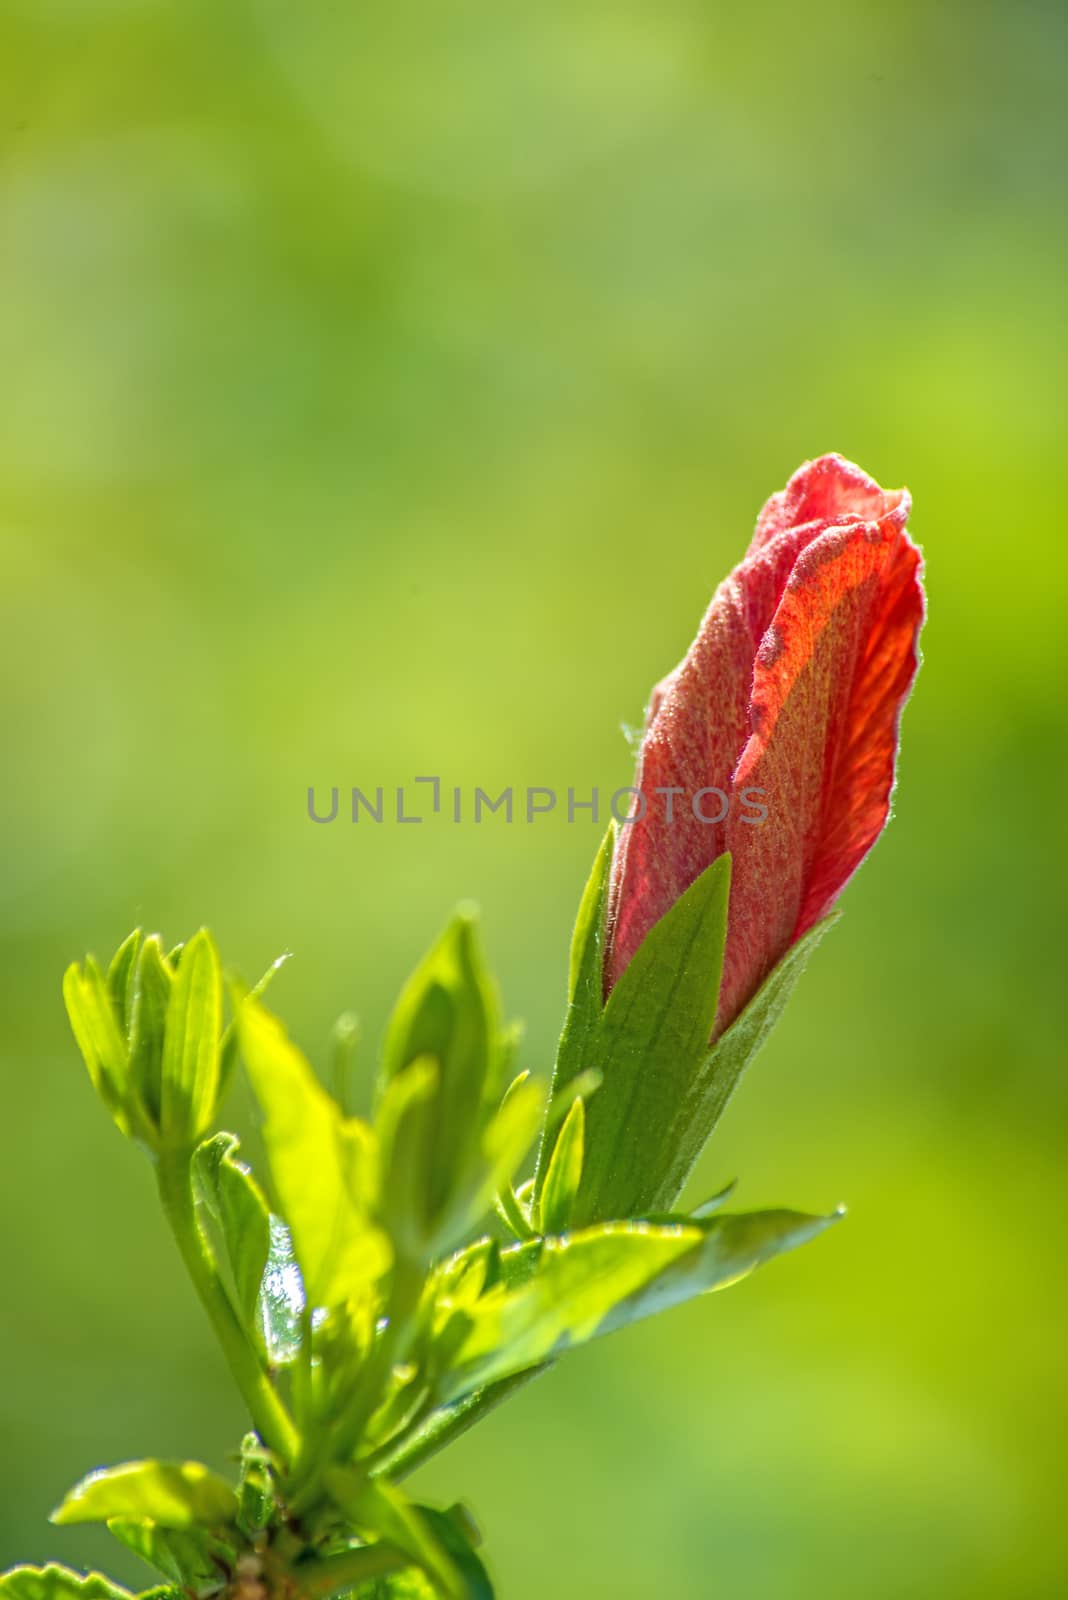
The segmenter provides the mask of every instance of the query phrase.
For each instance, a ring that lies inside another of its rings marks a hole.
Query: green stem
[[[291,1575],[301,1594],[309,1600],[328,1600],[332,1596],[352,1589],[370,1579],[391,1574],[412,1565],[411,1558],[385,1542],[362,1547],[291,1569]]]
[[[212,1325],[256,1429],[263,1441],[287,1463],[292,1462],[299,1444],[297,1433],[286,1409],[261,1366],[260,1359],[240,1323],[205,1248],[195,1218],[188,1152],[178,1149],[161,1151],[156,1169],[161,1202],[185,1266]]]
[[[397,1259],[386,1311],[386,1325],[378,1334],[360,1371],[351,1395],[333,1426],[328,1458],[323,1454],[312,1460],[307,1450],[289,1487],[288,1504],[291,1514],[300,1518],[315,1504],[321,1493],[324,1472],[332,1462],[348,1463],[354,1455],[368,1423],[379,1405],[394,1364],[403,1359],[410,1332],[411,1318],[419,1306],[424,1282],[423,1268]]]

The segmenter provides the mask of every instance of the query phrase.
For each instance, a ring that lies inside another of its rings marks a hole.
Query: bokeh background
[[[926,660],[906,722],[896,819],[704,1159],[693,1193],[738,1174],[744,1203],[850,1204],[848,1224],[740,1287],[572,1357],[422,1474],[427,1496],[464,1497],[482,1519],[502,1597],[1011,1600],[1068,1593],[1065,1516],[1065,1029],[1066,572],[1063,483],[1065,11],[1059,4],[763,4],[265,0],[4,0],[0,16],[0,508],[3,705],[0,1241],[0,1563],[53,1556],[138,1578],[103,1535],[47,1528],[47,1509],[87,1467],[151,1452],[224,1461],[243,1419],[156,1212],[149,1173],[94,1103],[59,1004],[62,967],[88,947],[106,955],[137,921],[179,937],[206,920],[232,966],[253,977],[282,948],[296,953],[273,998],[317,1060],[339,1010],[362,1014],[366,1070],[396,987],[458,898],[476,898],[509,1008],[528,1022],[524,1064],[545,1068],[559,1027],[569,925],[599,832],[588,822],[312,826],[306,787],[400,784],[423,772],[457,784],[617,788],[632,770],[622,730],[686,646],[713,585],[742,552],[758,506],[803,458],[836,447],[892,485],[908,481],[930,569]],[[240,1091],[230,1120],[251,1127]]]

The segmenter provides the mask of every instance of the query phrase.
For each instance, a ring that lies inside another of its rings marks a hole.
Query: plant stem
[[[329,1600],[330,1596],[349,1590],[372,1578],[391,1574],[411,1565],[411,1557],[383,1542],[349,1551],[292,1568],[291,1575],[301,1594],[309,1600]]]
[[[300,1441],[287,1411],[264,1371],[258,1355],[237,1318],[230,1301],[205,1248],[196,1222],[187,1150],[161,1150],[157,1166],[157,1179],[163,1209],[185,1266],[226,1357],[229,1367],[262,1440],[288,1464],[293,1460]]]
[[[377,1335],[365,1359],[347,1403],[333,1425],[328,1457],[325,1452],[317,1458],[303,1461],[290,1486],[288,1502],[291,1514],[300,1517],[312,1507],[321,1493],[322,1480],[326,1468],[334,1462],[347,1464],[354,1456],[367,1425],[381,1401],[395,1363],[403,1359],[411,1328],[411,1319],[421,1300],[424,1278],[422,1267],[397,1258],[386,1310],[386,1322]]]

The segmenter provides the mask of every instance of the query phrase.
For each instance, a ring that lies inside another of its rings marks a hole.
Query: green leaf
[[[540,1232],[562,1234],[569,1224],[583,1169],[585,1134],[585,1111],[583,1099],[579,1097],[574,1101],[559,1133],[548,1166],[540,1200]]]
[[[197,1146],[190,1167],[198,1222],[228,1294],[244,1325],[260,1343],[263,1328],[258,1316],[259,1299],[270,1248],[270,1224],[267,1204],[248,1167],[237,1159],[239,1143],[234,1135],[223,1132]]]
[[[208,1129],[215,1114],[220,1079],[220,1037],[222,1029],[222,981],[218,956],[209,932],[202,928],[183,948],[168,1004],[162,1065],[162,1133],[165,1142],[174,1145],[194,1144]]]
[[[619,827],[613,820],[603,838],[581,900],[570,947],[568,1006],[555,1063],[550,1100],[550,1114],[556,1102],[580,1073],[597,1065],[593,1044],[603,1010],[604,931],[611,867]],[[547,1137],[543,1137],[536,1168],[535,1195],[539,1194],[544,1181],[550,1152]]]
[[[107,984],[121,1031],[128,1035],[130,1030],[130,1009],[132,978],[142,938],[142,930],[136,929],[127,938],[118,949],[108,969]]]
[[[604,1081],[588,1107],[583,1175],[574,1210],[574,1220],[581,1223],[663,1209],[674,1200],[689,1169],[679,1152],[679,1126],[695,1109],[695,1082],[699,1081],[716,1013],[726,933],[731,859],[725,854],[712,863],[652,928],[616,984],[587,1047],[591,1057],[581,1065],[599,1067]]]
[[[183,1587],[193,1586],[221,1580],[223,1570],[221,1561],[225,1549],[207,1533],[198,1530],[182,1531],[164,1529],[149,1521],[112,1518],[107,1523],[108,1531],[122,1544],[173,1583]],[[213,1545],[220,1561],[213,1559]]]
[[[381,1214],[399,1253],[413,1261],[429,1255],[433,1246],[433,1221],[427,1183],[436,1131],[436,1113],[440,1074],[438,1063],[430,1056],[418,1058],[391,1078],[382,1096],[376,1121],[382,1160]]]
[[[15,1568],[0,1576],[0,1600],[134,1600],[130,1592],[98,1574],[81,1574],[54,1563],[43,1567],[23,1566]]]
[[[738,1281],[763,1262],[814,1237],[835,1219],[782,1211],[717,1216],[697,1221],[683,1218],[608,1223],[501,1252],[501,1281],[465,1310],[469,1329],[441,1386],[445,1397],[452,1400],[557,1356],[565,1350],[691,1298]],[[443,1318],[452,1310],[446,1301],[439,1313]]]
[[[378,1156],[375,1135],[365,1123],[344,1117],[340,1108],[319,1082],[307,1061],[289,1040],[282,1025],[251,996],[240,1004],[238,1022],[242,1053],[252,1086],[265,1118],[264,1137],[282,1212],[291,1234],[308,1301],[314,1308],[364,1303],[373,1298],[375,1286],[390,1265],[392,1253],[386,1235],[371,1220],[378,1201]]]
[[[417,1059],[428,1056],[438,1063],[441,1073],[437,1097],[437,1138],[431,1161],[428,1191],[432,1213],[446,1207],[454,1176],[466,1166],[487,1115],[499,1092],[499,1074],[504,1059],[494,989],[485,968],[471,914],[458,913],[406,984],[390,1021],[384,1046],[378,1093],[380,1103],[391,1080]]]
[[[175,977],[163,954],[159,936],[153,935],[145,940],[131,978],[129,1033],[130,1055],[130,1079],[137,1089],[154,1124],[159,1125],[162,1112],[162,1070],[166,1016]]]
[[[302,1317],[306,1304],[306,1298],[289,1231],[279,1217],[271,1215],[269,1219],[270,1234],[269,1252],[262,1283],[259,1304],[259,1315],[269,1364],[274,1367],[292,1364],[300,1353],[302,1337]]]
[[[117,1022],[110,994],[94,960],[87,957],[84,973],[77,963],[71,963],[64,976],[63,991],[69,1019],[95,1089],[125,1133],[130,1130],[122,1112],[127,1086],[127,1049]]]
[[[429,1518],[396,1486],[382,1479],[368,1479],[353,1468],[334,1468],[327,1472],[325,1481],[332,1498],[361,1535],[380,1540],[402,1552],[425,1573],[434,1586],[433,1592],[450,1600],[479,1600],[478,1591],[473,1589],[440,1539]]]
[[[524,1074],[511,1087],[497,1112],[483,1132],[471,1179],[461,1194],[461,1203],[454,1220],[454,1230],[460,1234],[468,1233],[484,1216],[492,1204],[494,1197],[512,1182],[519,1167],[530,1151],[545,1113],[546,1086],[543,1081]]]
[[[147,1459],[93,1472],[74,1487],[50,1518],[57,1525],[110,1521],[114,1519],[152,1520],[162,1528],[183,1530],[195,1527],[221,1528],[231,1523],[237,1510],[234,1491],[225,1481],[198,1463],[169,1463]]]

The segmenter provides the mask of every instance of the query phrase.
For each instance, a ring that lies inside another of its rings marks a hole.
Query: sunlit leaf
[[[23,1566],[15,1568],[0,1576],[0,1600],[133,1600],[130,1592],[98,1574],[81,1574],[54,1563],[43,1567]]]
[[[547,1360],[576,1345],[711,1290],[733,1284],[763,1262],[814,1237],[834,1219],[784,1211],[770,1211],[708,1218],[608,1223],[506,1250],[501,1255],[501,1281],[464,1311],[471,1324],[442,1388],[450,1399]]]
[[[107,986],[121,1031],[128,1036],[130,1031],[132,990],[132,980],[142,940],[142,929],[135,929],[120,946],[110,964],[107,975]]]
[[[63,993],[70,1023],[96,1091],[122,1132],[128,1134],[132,1131],[129,1110],[128,1049],[119,1025],[107,984],[96,962],[90,957],[85,962],[84,971],[75,962],[65,971]]]
[[[213,1118],[218,1097],[222,1019],[222,980],[217,952],[209,933],[202,928],[183,948],[167,1009],[162,1071],[162,1109],[161,1122],[164,1140],[171,1143],[193,1143],[206,1132]]]
[[[170,1463],[147,1459],[93,1472],[75,1486],[52,1515],[52,1522],[61,1525],[119,1519],[150,1520],[167,1529],[188,1529],[198,1526],[223,1527],[232,1521],[236,1511],[236,1498],[230,1485],[198,1463]]]
[[[242,1052],[251,1083],[265,1117],[264,1137],[282,1213],[289,1230],[310,1304],[325,1307],[367,1300],[391,1261],[388,1238],[371,1220],[377,1199],[378,1157],[374,1133],[365,1123],[343,1116],[340,1108],[319,1082],[305,1058],[289,1040],[282,1025],[256,1001],[247,997],[240,1006],[238,1022]]]
[[[279,1217],[270,1215],[269,1252],[261,1287],[259,1303],[259,1317],[269,1364],[273,1366],[287,1365],[297,1358],[301,1345],[301,1321],[306,1301],[300,1270],[295,1257],[289,1231]]]
[[[131,978],[129,1034],[130,1062],[130,1078],[137,1088],[153,1121],[158,1124],[162,1113],[162,1067],[167,1013],[175,977],[164,956],[158,935],[153,935],[145,940]]]
[[[232,1302],[246,1329],[261,1334],[257,1316],[260,1293],[271,1244],[268,1206],[248,1167],[237,1159],[238,1141],[234,1135],[222,1132],[198,1146],[190,1166],[199,1224]]]
[[[455,1175],[466,1168],[486,1116],[500,1091],[499,1076],[504,1062],[494,987],[486,971],[472,915],[462,912],[457,914],[407,983],[390,1020],[383,1051],[378,1097],[380,1102],[391,1080],[417,1059],[429,1057],[439,1065],[440,1077],[437,1095],[437,1136],[430,1160],[428,1195],[432,1215],[447,1204]]]

